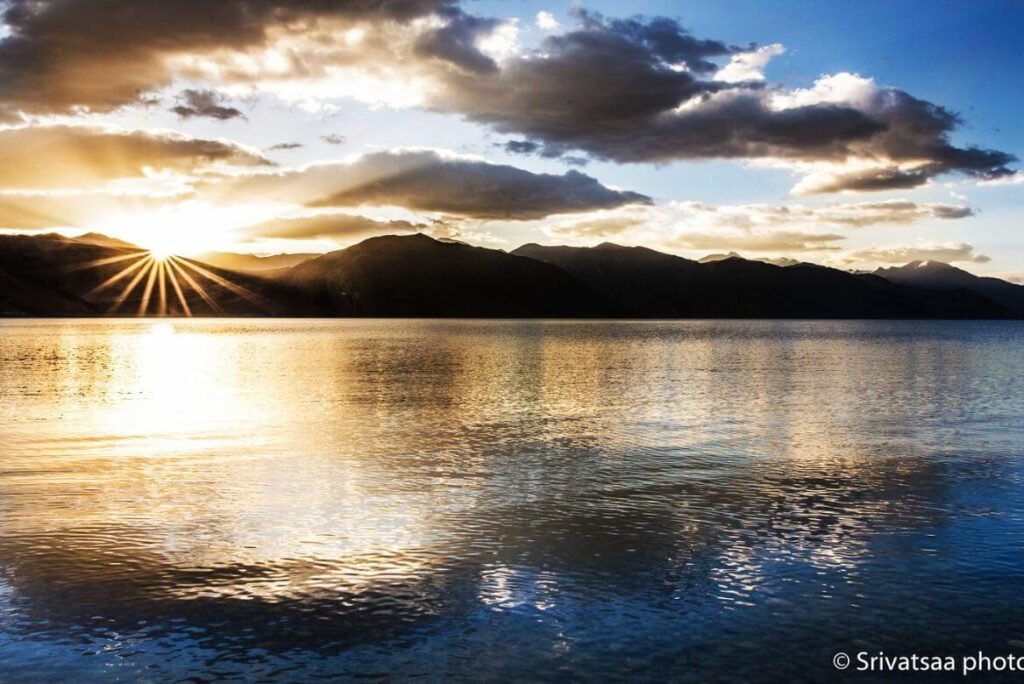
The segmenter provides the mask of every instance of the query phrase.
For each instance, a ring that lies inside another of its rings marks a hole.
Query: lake
[[[789,680],[832,678],[835,652],[951,655],[1024,653],[1024,324],[1016,322],[727,321],[701,322],[274,320],[28,320],[0,322],[0,679],[97,681],[393,677],[434,679]]]

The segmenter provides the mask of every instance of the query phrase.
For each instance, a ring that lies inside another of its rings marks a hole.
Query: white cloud
[[[560,29],[560,24],[551,12],[545,11],[539,11],[536,16],[536,23],[537,27],[546,32],[553,32]]]
[[[818,104],[843,104],[865,110],[872,108],[880,90],[873,78],[864,78],[857,74],[848,72],[842,72],[834,74],[820,76],[811,88],[788,91],[780,91],[773,93],[771,103],[775,109],[781,110]]]
[[[972,244],[960,242],[920,242],[912,245],[880,245],[854,250],[843,255],[842,261],[848,264],[903,264],[915,261],[926,261],[984,263],[991,261],[990,257],[977,252]]]
[[[776,43],[762,47],[752,52],[739,53],[732,56],[729,64],[724,67],[715,74],[716,80],[732,83],[747,81],[761,81],[765,79],[763,71],[772,58],[781,55],[785,52],[784,46]]]
[[[787,255],[801,253],[818,253],[821,259],[838,251],[840,242],[846,239],[845,230],[878,225],[908,225],[921,221],[949,220],[970,217],[973,213],[968,206],[937,203],[918,203],[907,200],[891,200],[879,202],[833,204],[815,207],[802,204],[777,205],[759,204],[737,205],[713,205],[697,202],[671,202],[658,206],[633,205],[554,218],[545,222],[542,230],[554,240],[579,245],[592,245],[606,241],[684,252],[733,251],[744,253]],[[928,258],[963,257],[947,245],[939,245],[941,249]],[[916,254],[925,254],[928,244],[915,246]],[[970,254],[968,260],[980,255]]]

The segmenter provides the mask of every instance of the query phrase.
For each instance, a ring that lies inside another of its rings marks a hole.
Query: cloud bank
[[[448,112],[535,145],[545,156],[600,159],[621,163],[655,163],[701,159],[753,159],[788,166],[806,175],[796,189],[805,193],[863,192],[917,187],[942,174],[958,173],[989,182],[1010,176],[1014,155],[1001,151],[953,144],[950,135],[964,122],[947,108],[853,73],[822,75],[811,88],[790,90],[765,82],[764,67],[785,49],[779,44],[738,46],[692,35],[676,20],[662,17],[611,19],[577,8],[573,26],[564,29],[547,14],[537,18],[546,33],[536,49],[519,47],[516,23],[472,14],[451,0],[325,0],[294,4],[279,0],[178,0],[12,0],[3,16],[11,34],[0,41],[0,110],[8,114],[112,110],[133,103],[181,78],[202,79],[218,90],[250,89],[301,102],[351,97]],[[176,110],[182,115],[230,119],[242,113],[223,104],[213,90],[187,90]]]

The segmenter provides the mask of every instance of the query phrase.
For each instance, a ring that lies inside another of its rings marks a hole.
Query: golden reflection
[[[9,428],[0,496],[6,508],[0,536],[27,540],[53,529],[48,554],[67,553],[64,563],[107,573],[111,557],[131,568],[136,580],[181,598],[207,596],[275,599],[341,591],[372,594],[383,582],[414,584],[458,560],[478,564],[479,598],[484,605],[549,607],[558,601],[559,589],[523,558],[567,566],[640,557],[678,575],[679,592],[691,586],[687,559],[714,554],[707,580],[722,601],[749,602],[773,572],[766,557],[845,574],[864,561],[874,526],[901,528],[925,524],[932,508],[911,505],[942,497],[941,475],[904,456],[898,462],[873,456],[888,447],[874,428],[892,407],[866,393],[876,383],[903,388],[916,365],[905,358],[899,373],[871,378],[861,371],[877,362],[872,347],[830,339],[803,347],[780,342],[772,355],[758,336],[723,338],[720,323],[647,324],[361,321],[268,321],[164,320],[153,323],[107,320],[73,324],[34,323],[0,347],[0,361],[19,364],[18,382],[0,383],[0,417]],[[161,262],[148,257],[118,284],[150,295],[146,310],[161,309],[176,298],[183,304],[208,269],[174,257]],[[851,397],[866,396],[856,413],[837,410]],[[887,487],[898,489],[904,507],[884,496]],[[773,363],[773,380],[757,379]]]

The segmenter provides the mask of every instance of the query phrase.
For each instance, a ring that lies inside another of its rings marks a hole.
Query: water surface
[[[160,680],[275,677],[290,681],[359,676],[495,679],[811,679],[831,676],[835,651],[951,654],[1024,651],[1024,325],[1012,322],[611,322],[118,320],[0,322],[0,659],[3,679]]]

